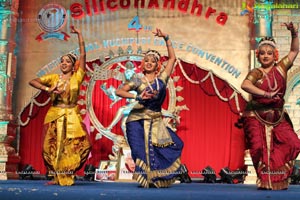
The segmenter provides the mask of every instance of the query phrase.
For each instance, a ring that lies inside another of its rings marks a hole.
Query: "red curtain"
[[[50,104],[43,106],[38,106],[32,103],[25,107],[20,116],[20,120],[24,123],[29,122],[24,126],[20,126],[19,153],[21,160],[19,170],[22,170],[25,165],[28,164],[32,165],[34,169],[41,174],[46,174],[46,169],[43,163],[42,154],[42,139],[43,141],[42,135],[43,123],[46,113],[50,106]],[[42,104],[46,102],[49,97],[46,92],[41,92],[34,100]]]
[[[230,98],[234,91],[228,83],[212,75],[211,77],[202,82],[209,72],[201,69],[194,64],[185,63],[181,61],[183,70],[176,70],[176,75],[181,77],[178,84],[184,88],[178,95],[184,97],[182,104],[186,104],[189,110],[181,112],[181,122],[178,128],[178,133],[183,140],[185,144],[182,157],[182,162],[186,164],[190,172],[192,177],[202,177],[201,173],[202,169],[209,165],[218,173],[223,167],[228,167],[232,170],[240,169],[244,169],[244,152],[245,148],[243,131],[234,126],[239,117],[237,106],[244,107],[245,102],[239,94],[237,98],[227,101],[223,101],[216,95],[217,90],[223,98]],[[188,78],[194,81],[199,81],[199,84],[193,84],[185,78],[182,72],[184,72]],[[216,87],[212,86],[214,81]]]
[[[240,95],[228,101],[221,100],[216,93],[217,90],[223,98],[230,98],[234,92],[228,83],[211,74],[211,78],[202,81],[207,76],[209,72],[201,69],[195,65],[180,61],[182,68],[177,65],[174,72],[173,76],[180,76],[180,80],[174,84],[185,88],[176,95],[184,98],[183,102],[178,102],[178,105],[186,105],[190,110],[180,112],[180,123],[176,130],[178,134],[184,142],[184,148],[182,156],[182,162],[186,165],[190,172],[191,177],[202,177],[201,173],[202,169],[209,165],[218,173],[222,167],[228,167],[232,170],[240,169],[244,169],[244,152],[245,148],[243,131],[233,126],[239,117],[238,106],[242,109],[245,104],[245,102]],[[30,164],[42,174],[46,173],[41,153],[42,151],[42,128],[43,120],[49,105],[43,107],[33,106],[33,111],[28,124],[20,127],[20,147],[21,165]],[[99,87],[105,81],[96,81],[92,97],[94,111],[98,119],[105,128],[112,120],[119,107],[125,104],[125,100],[120,101],[111,108],[109,106],[111,101],[103,92]],[[108,155],[112,153],[112,141],[104,137],[99,140],[95,140],[96,131],[90,133],[92,145],[92,150],[89,158],[86,164],[91,164],[97,167],[100,161],[108,159]],[[30,106],[26,106],[21,114],[21,119],[24,123],[29,115]],[[42,93],[35,98],[37,101],[44,102],[48,97],[46,93]],[[109,78],[107,85],[117,87],[121,82]],[[119,122],[112,130],[115,133],[122,133]],[[88,62],[88,66],[92,68],[94,62],[101,66],[99,59],[94,61]],[[191,83],[188,79],[200,82],[198,83]],[[86,76],[85,81],[88,82],[91,77]],[[82,90],[86,90],[86,86],[82,85]],[[83,175],[83,169],[79,174]],[[81,96],[85,100],[85,95]],[[83,119],[87,116],[83,114]]]

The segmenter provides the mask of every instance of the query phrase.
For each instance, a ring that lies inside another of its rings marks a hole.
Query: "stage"
[[[49,108],[52,104],[48,92],[27,85],[33,79],[42,77],[47,74],[60,74],[60,64],[62,56],[69,53],[79,54],[79,44],[77,36],[72,33],[71,24],[82,32],[86,52],[85,75],[78,91],[78,109],[91,141],[92,147],[88,158],[78,175],[82,176],[86,165],[97,167],[114,160],[119,174],[125,161],[124,146],[120,148],[126,136],[124,125],[129,109],[126,99],[115,101],[106,93],[124,84],[126,67],[134,69],[136,75],[142,75],[142,58],[149,49],[157,50],[161,56],[160,62],[165,65],[168,59],[168,49],[163,38],[158,38],[151,33],[159,28],[170,37],[176,56],[174,69],[167,86],[168,91],[162,108],[170,115],[164,117],[164,122],[185,142],[180,161],[189,169],[191,178],[202,178],[203,170],[209,166],[217,173],[227,167],[232,171],[247,170],[248,177],[257,176],[245,140],[245,133],[238,122],[251,96],[240,87],[249,71],[260,66],[255,54],[259,39],[266,36],[274,37],[280,50],[279,57],[283,58],[290,49],[290,44],[293,37],[282,23],[292,21],[300,28],[300,3],[288,3],[293,1],[272,0],[267,1],[241,0],[162,1],[142,0],[112,1],[107,0],[0,0],[1,35],[0,54],[0,175],[10,180],[0,180],[0,200],[65,199],[85,199],[131,199],[144,200],[160,198],[159,200],[212,199],[230,199],[237,200],[258,199],[290,199],[300,195],[300,184],[292,185],[285,191],[259,191],[254,184],[234,184],[218,183],[210,184],[195,180],[191,183],[174,184],[170,188],[148,189],[140,188],[136,182],[100,182],[77,179],[75,186],[63,187],[55,185],[45,185],[48,181],[40,178],[33,180],[16,180],[18,172],[30,164],[38,174],[47,174],[47,169],[43,161],[44,120]],[[285,94],[285,108],[293,124],[293,128],[300,139],[300,60],[298,55],[288,76]],[[12,177],[6,176],[6,172],[16,176]]]
[[[1,200],[16,200],[20,199],[25,200],[41,199],[46,200],[56,200],[61,199],[68,200],[70,199],[74,200],[78,199],[91,200],[101,199],[110,200],[122,199],[127,200],[138,199],[147,200],[157,199],[188,200],[194,199],[211,200],[224,200],[228,199],[233,200],[251,200],[255,199],[259,200],[268,199],[277,200],[292,199],[300,195],[300,185],[290,185],[289,190],[279,191],[267,191],[257,190],[255,184],[223,184],[219,183],[211,184],[198,182],[175,184],[168,188],[151,188],[147,189],[138,187],[138,183],[112,182],[78,181],[73,186],[65,187],[54,185],[44,185],[48,182],[45,180],[9,180],[5,181],[0,181],[0,192]]]

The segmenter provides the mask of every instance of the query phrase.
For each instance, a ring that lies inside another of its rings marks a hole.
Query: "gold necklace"
[[[276,90],[278,85],[277,86],[277,81],[275,77],[274,70],[271,69],[273,73],[274,87],[271,86],[271,82],[269,77],[268,74],[268,72],[267,74],[263,68],[262,70],[263,72],[265,77],[266,77],[269,89],[272,91],[275,91]]]
[[[62,74],[61,74],[57,83],[57,88],[62,91],[66,91],[66,88],[69,83],[69,79],[63,79],[63,78]]]
[[[147,84],[149,87],[151,91],[151,92],[155,93],[155,92],[147,77],[145,75],[145,77]],[[155,77],[156,87],[157,88],[156,92],[156,94],[158,90],[159,92],[159,85],[157,77]]]

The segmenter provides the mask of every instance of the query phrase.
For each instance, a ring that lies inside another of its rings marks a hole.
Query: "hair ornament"
[[[276,48],[276,44],[274,39],[271,37],[266,37],[262,38],[259,42],[258,47],[259,48],[263,45],[269,45],[273,47],[274,48]]]
[[[72,64],[76,64],[75,63],[77,59],[77,55],[73,53],[69,53],[65,55],[71,60]]]
[[[256,54],[257,59],[259,56],[259,48],[264,45],[269,45],[273,47],[274,49],[274,57],[275,61],[278,61],[279,57],[279,52],[277,48],[276,49],[276,44],[274,39],[271,37],[263,37],[259,42],[258,47],[255,52]]]
[[[154,50],[150,50],[146,52],[146,56],[150,55],[155,56],[153,57],[157,60],[155,61],[158,61],[160,60],[160,56],[159,52],[158,52]]]

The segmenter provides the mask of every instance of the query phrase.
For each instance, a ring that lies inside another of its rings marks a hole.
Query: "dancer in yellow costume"
[[[84,41],[81,32],[71,25],[71,32],[77,34],[78,38],[80,55],[78,60],[76,55],[71,53],[62,56],[60,66],[61,74],[48,74],[30,81],[30,85],[35,88],[46,91],[51,95],[52,105],[48,111],[44,121],[44,133],[45,135],[43,147],[43,158],[49,175],[54,177],[52,184],[58,184],[62,186],[69,186],[74,184],[75,172],[81,168],[85,162],[89,154],[91,146],[90,142],[77,106],[77,103],[80,86],[85,74],[86,56]]]

